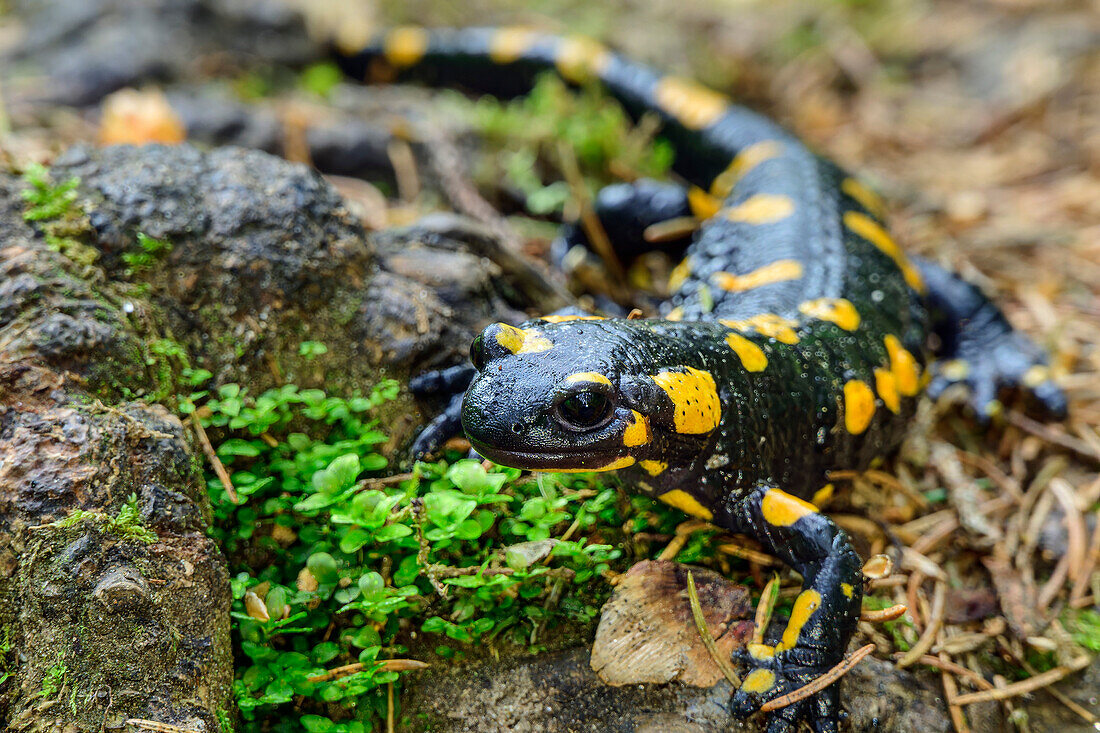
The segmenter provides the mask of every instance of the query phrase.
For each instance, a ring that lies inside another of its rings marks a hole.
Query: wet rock
[[[676,731],[687,733],[721,733],[762,730],[757,719],[746,722],[732,719],[726,706],[732,690],[725,680],[706,690],[673,684],[612,687],[602,684],[590,668],[587,650],[577,649],[525,659],[470,665],[428,672],[409,683],[402,695],[402,712],[413,722],[410,730],[446,733],[563,733],[577,731],[599,731],[607,733],[650,733]],[[841,681],[843,699],[850,716],[846,730],[907,733],[914,731],[933,733],[952,729],[940,696],[910,673],[881,660],[867,659]]]
[[[291,3],[277,1],[243,2],[229,0],[19,0],[12,9],[26,24],[25,38],[8,59],[0,59],[1,64],[47,78],[35,84],[34,96],[43,101],[81,106],[91,104],[121,87],[200,78],[205,66],[242,69],[273,64],[303,65],[323,56],[323,49],[308,39],[301,16]]]

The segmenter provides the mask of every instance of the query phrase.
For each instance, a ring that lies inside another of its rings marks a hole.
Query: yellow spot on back
[[[611,52],[604,45],[593,39],[582,36],[569,36],[561,39],[555,53],[555,64],[562,77],[569,81],[580,84],[599,76],[604,70],[612,57]]]
[[[844,386],[844,417],[846,430],[852,434],[860,434],[866,430],[872,421],[875,409],[875,398],[870,386],[858,379],[854,379],[847,382]]]
[[[887,408],[892,412],[896,414],[900,413],[900,399],[898,391],[896,378],[893,372],[888,369],[880,368],[876,368],[874,371],[876,382],[876,391]]]
[[[719,288],[732,292],[740,292],[775,283],[799,279],[803,276],[803,264],[797,260],[785,259],[775,261],[746,274],[741,275],[725,272],[716,273],[712,279]]]
[[[794,328],[799,324],[795,321],[775,314],[756,314],[744,320],[721,320],[722,325],[741,331],[748,330],[753,330],[760,334],[787,344],[797,344],[800,340]]]
[[[641,460],[637,464],[653,477],[667,470],[668,464],[664,462],[652,460]]]
[[[669,293],[674,292],[680,288],[689,276],[691,272],[691,265],[689,257],[685,257],[670,273],[667,286]]]
[[[657,106],[687,128],[694,130],[702,129],[715,123],[726,111],[729,106],[729,100],[726,96],[705,87],[691,80],[673,76],[667,76],[659,80],[654,90],[654,95]]]
[[[648,444],[651,439],[649,421],[647,417],[636,411],[632,411],[634,422],[627,426],[624,432],[623,439],[624,446],[631,447]]]
[[[682,320],[683,316],[683,307],[676,307],[669,312],[666,316],[666,320],[676,322]]]
[[[718,426],[721,418],[721,406],[713,376],[708,372],[685,366],[683,372],[661,372],[652,376],[653,381],[668,395],[674,406],[674,425],[676,432],[684,434],[700,434],[709,432]]]
[[[687,195],[689,206],[694,216],[701,220],[707,219],[715,215],[721,208],[721,199],[715,197],[695,185],[688,188]]]
[[[499,344],[514,354],[533,353],[549,350],[553,345],[550,340],[531,329],[522,329],[506,324],[498,324],[501,330],[497,333],[496,338]]]
[[[820,506],[832,498],[836,487],[831,483],[827,483],[815,492],[812,498],[812,504],[816,506]]]
[[[726,169],[715,178],[711,185],[711,194],[718,198],[723,199],[728,196],[739,181],[751,170],[761,163],[779,156],[782,152],[782,145],[777,141],[768,140],[756,143],[745,148],[737,154]]]
[[[770,224],[781,220],[791,215],[795,208],[793,200],[787,196],[768,194],[755,194],[743,202],[728,209],[726,215],[730,221],[757,225]]]
[[[920,390],[920,371],[916,360],[911,353],[904,348],[898,338],[891,334],[884,337],[884,343],[890,358],[891,370],[895,377],[898,393],[907,396],[917,395]]]
[[[808,589],[801,592],[794,603],[789,621],[783,635],[781,643],[777,646],[777,650],[790,649],[797,645],[798,638],[803,628],[821,604],[821,596],[819,592],[813,589]]]
[[[873,191],[857,179],[851,178],[845,178],[841,184],[842,191],[862,205],[865,209],[878,218],[882,218],[885,212],[885,207],[880,197]]]
[[[386,59],[396,67],[406,67],[414,65],[422,59],[429,45],[429,33],[423,28],[412,26],[393,28],[384,36],[383,48]]]
[[[901,271],[906,282],[910,287],[919,292],[924,292],[924,283],[919,273],[909,261],[905,254],[884,228],[868,216],[860,212],[848,211],[843,216],[845,224],[850,230],[867,240],[894,261]]]
[[[820,298],[800,303],[799,308],[800,312],[813,318],[834,323],[839,327],[848,331],[853,331],[857,329],[861,320],[860,316],[854,305],[849,300],[841,298]]]
[[[726,338],[726,342],[737,355],[741,361],[744,368],[750,372],[761,372],[768,366],[768,360],[762,349],[756,344],[738,333],[729,333]]]
[[[494,32],[490,41],[489,54],[492,61],[498,64],[507,64],[516,61],[528,51],[540,36],[530,29],[519,27],[503,27]]]
[[[546,316],[542,316],[538,319],[552,323],[558,323],[578,320],[583,321],[606,320],[604,317],[600,316],[565,315],[548,315]]]
[[[658,499],[690,515],[710,521],[713,517],[713,513],[700,503],[694,496],[680,489],[676,489],[660,495]]]
[[[847,583],[841,583],[840,585],[842,593],[849,599],[853,599],[854,588],[851,584]]]
[[[743,681],[740,689],[747,693],[762,694],[772,689],[775,685],[775,673],[769,669],[756,669],[749,673]]]
[[[572,374],[566,377],[564,381],[570,384],[580,382],[588,382],[602,384],[610,386],[611,382],[605,375],[594,372],[581,372]]]
[[[812,504],[777,489],[769,489],[762,498],[761,509],[765,521],[774,526],[781,527],[789,527],[803,517],[817,513],[817,508]]]

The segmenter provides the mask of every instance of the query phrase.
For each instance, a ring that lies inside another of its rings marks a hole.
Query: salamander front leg
[[[795,601],[791,617],[781,638],[773,645],[751,644],[742,655],[751,668],[733,699],[734,712],[744,716],[758,709],[764,702],[792,691],[814,680],[841,661],[859,618],[862,596],[861,562],[844,532],[811,504],[775,488],[759,487],[730,511],[735,530],[759,540],[767,551],[797,570],[804,578],[803,589]],[[838,692],[835,684],[808,698],[768,714],[768,733],[792,732],[799,722],[806,721],[818,732],[838,731]]]

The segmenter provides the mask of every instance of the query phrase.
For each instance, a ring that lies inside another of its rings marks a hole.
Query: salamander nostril
[[[511,427],[512,432],[518,435],[522,434],[524,431],[524,427],[522,423],[518,422],[513,422]]]

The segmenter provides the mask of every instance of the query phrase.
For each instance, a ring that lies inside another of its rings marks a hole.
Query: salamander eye
[[[484,370],[486,359],[485,355],[483,334],[479,334],[472,342],[470,348],[470,360],[474,367],[480,372]]]
[[[612,415],[611,402],[607,395],[594,391],[581,391],[573,394],[561,401],[557,408],[559,419],[568,427],[587,430],[598,427],[606,423]]]

